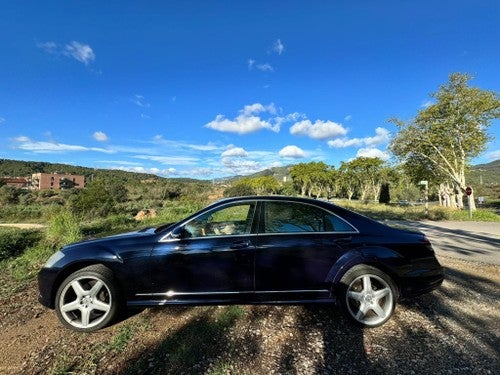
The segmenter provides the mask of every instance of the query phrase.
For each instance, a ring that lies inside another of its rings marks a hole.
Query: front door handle
[[[243,240],[245,241],[238,241],[231,244],[230,248],[233,249],[243,249],[248,248],[251,246],[251,242],[247,240]]]

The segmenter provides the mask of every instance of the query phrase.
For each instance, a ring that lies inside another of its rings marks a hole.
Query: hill
[[[30,176],[34,173],[61,173],[83,175],[87,177],[102,178],[108,178],[112,177],[124,181],[134,181],[151,179],[156,180],[163,178],[152,174],[139,173],[115,170],[90,168],[66,164],[28,161],[21,161],[5,159],[0,159],[0,177],[26,177]]]
[[[482,164],[476,165],[472,167],[469,173],[469,178],[477,184],[492,185],[500,185],[500,160],[497,160],[487,164]]]

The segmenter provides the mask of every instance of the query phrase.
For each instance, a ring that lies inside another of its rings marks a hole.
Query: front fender
[[[113,264],[123,263],[122,258],[115,252],[111,249],[103,246],[96,246],[91,248],[79,249],[74,248],[69,251],[69,248],[64,248],[60,251],[65,255],[55,263],[48,267],[44,267],[38,272],[39,298],[40,302],[47,307],[54,308],[55,295],[60,285],[69,275],[78,270],[93,264],[103,264],[112,268]],[[83,251],[85,251],[85,255],[81,256]]]

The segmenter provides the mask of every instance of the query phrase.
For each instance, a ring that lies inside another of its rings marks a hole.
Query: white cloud
[[[385,161],[387,161],[390,157],[389,153],[385,151],[380,150],[376,148],[360,148],[357,153],[357,157],[358,157],[379,158]]]
[[[134,95],[134,97],[132,100],[133,103],[140,107],[147,108],[151,107],[150,106],[150,104],[145,100],[144,96],[140,95]]]
[[[64,46],[61,46],[56,43],[52,41],[37,43],[37,47],[41,49],[45,52],[51,54],[60,55],[72,58],[86,65],[87,65],[95,60],[95,54],[92,48],[88,44],[84,44],[76,41],[72,41]]]
[[[195,165],[200,163],[199,159],[195,157],[183,156],[172,156],[150,155],[136,155],[132,157],[139,159],[152,161],[160,163],[166,165]]]
[[[280,157],[287,158],[293,158],[297,159],[306,157],[306,153],[301,149],[298,147],[294,145],[289,145],[280,150],[279,155]]]
[[[114,151],[107,149],[91,147],[87,147],[78,145],[72,145],[54,142],[40,141],[36,141],[32,140],[27,137],[23,136],[18,136],[14,140],[13,148],[36,153],[52,153],[75,152],[85,152],[90,151],[107,153],[112,154]]]
[[[352,119],[352,115],[346,115],[344,118],[345,121],[350,121]]]
[[[268,63],[264,63],[262,64],[257,64],[255,65],[257,69],[263,72],[273,72],[274,70],[273,66]]]
[[[96,140],[102,142],[108,141],[109,138],[108,137],[105,133],[100,131],[96,131],[95,133],[94,131],[93,138]]]
[[[358,138],[345,138],[332,140],[328,141],[328,145],[333,148],[358,147],[366,146],[368,147],[372,147],[389,142],[390,138],[390,132],[386,129],[381,127],[377,127],[375,131],[376,135],[372,137]]]
[[[271,114],[276,114],[276,109],[274,104],[272,103],[266,106],[259,103],[255,103],[255,104],[243,106],[245,107],[239,112],[246,116],[250,116],[254,114],[263,113],[267,112]]]
[[[151,143],[164,146],[168,146],[170,149],[183,150],[193,150],[200,151],[217,152],[221,152],[224,148],[215,144],[211,142],[204,145],[195,144],[191,144],[179,141],[168,140],[162,137],[164,136],[158,134],[158,135],[154,136]]]
[[[160,169],[155,167],[149,168],[148,168],[141,166],[137,166],[135,167],[127,165],[130,163],[122,163],[125,165],[111,166],[107,168],[111,169],[120,170],[130,172],[142,173],[151,174],[162,176],[168,176],[175,175],[177,171],[175,168]]]
[[[486,155],[487,157],[490,161],[494,161],[500,159],[500,150],[497,150],[490,152]]]
[[[0,124],[4,123],[6,121],[5,118],[0,117]]]
[[[258,63],[253,59],[248,59],[247,62],[248,69],[251,70],[256,69],[263,72],[273,72],[274,70],[273,66],[270,64],[266,62],[267,63]]]
[[[276,107],[272,104],[265,106],[259,103],[254,104],[245,106],[244,109],[240,110],[240,114],[233,120],[226,119],[224,115],[218,114],[214,120],[205,125],[205,127],[222,132],[236,133],[241,135],[258,131],[262,129],[267,129],[278,133],[281,125],[272,118],[266,120],[257,115],[263,113],[267,113],[272,115],[276,113]]]
[[[262,165],[258,162],[241,158],[225,157],[227,158],[222,158],[222,163],[225,168],[230,170],[232,174],[241,175],[246,175],[258,172],[258,171],[262,170]]]
[[[304,135],[309,137],[313,139],[322,140],[333,138],[343,135],[347,134],[347,130],[341,125],[337,123],[331,121],[327,121],[317,120],[314,124],[309,120],[305,120],[295,123],[290,129],[290,133],[293,135]]]
[[[278,41],[277,39],[273,45],[273,51],[279,55],[280,55],[284,52],[285,48],[283,44],[279,38]]]
[[[37,47],[43,50],[47,53],[53,54],[57,54],[58,52],[58,46],[55,42],[49,41],[50,42],[37,43]]]
[[[64,50],[63,54],[70,56],[79,61],[87,65],[95,60],[95,55],[92,49],[89,45],[83,44],[76,41],[73,41],[68,44],[66,44]]]
[[[238,147],[234,147],[233,145],[229,145],[227,150],[222,153],[221,156],[222,157],[247,157],[249,153],[242,148]]]

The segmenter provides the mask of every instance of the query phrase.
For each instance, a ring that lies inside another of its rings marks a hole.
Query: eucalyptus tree
[[[434,178],[443,182],[450,181],[454,184],[458,197],[458,206],[462,206],[462,198],[467,186],[465,178],[465,173],[470,164],[471,159],[477,156],[485,150],[487,143],[490,139],[487,130],[494,120],[500,118],[500,100],[495,92],[469,86],[468,82],[472,78],[469,74],[454,73],[449,76],[449,81],[440,87],[438,91],[430,95],[435,101],[435,103],[419,111],[414,119],[407,121],[396,119],[389,120],[398,126],[400,132],[391,140],[390,148],[394,155],[400,159],[408,171],[417,171],[422,179]],[[470,200],[471,208],[475,209],[473,194]]]

